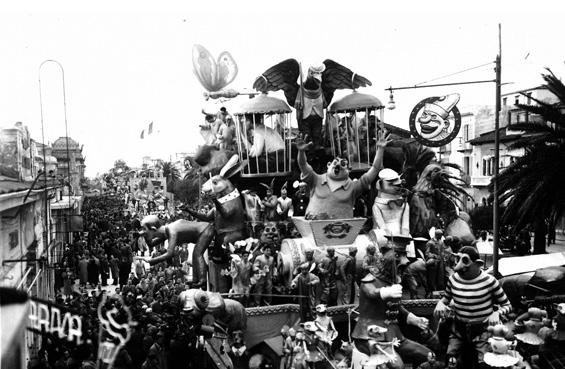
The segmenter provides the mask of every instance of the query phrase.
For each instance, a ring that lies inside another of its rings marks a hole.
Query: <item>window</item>
[[[515,104],[514,102],[515,105],[519,104],[519,99],[520,95],[516,95],[515,98]]]
[[[494,157],[486,157],[488,158],[483,158],[482,162],[483,164],[483,171],[482,169],[483,176],[492,176],[494,173],[494,168],[495,164]]]
[[[532,98],[532,92],[528,92],[527,95],[527,104],[531,104]]]
[[[463,170],[466,175],[470,175],[470,158],[469,156],[465,156],[463,159]]]
[[[504,106],[508,105],[507,104],[507,97],[504,97],[502,100],[503,107]]]
[[[465,142],[469,141],[469,125],[467,124],[463,126],[463,141]]]
[[[9,238],[9,242],[10,250],[14,249],[15,248],[19,245],[19,232],[20,231],[16,230],[14,231],[13,231],[8,234]]]
[[[494,170],[495,162],[494,157],[491,157],[489,160],[489,165],[488,163],[489,171],[489,176],[492,176],[494,174]]]

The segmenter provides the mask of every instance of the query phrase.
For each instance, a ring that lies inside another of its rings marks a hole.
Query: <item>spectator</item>
[[[64,284],[63,289],[64,287],[64,292],[63,292],[65,297],[71,297],[73,290],[74,279],[74,274],[68,266],[63,273],[63,278]]]
[[[88,261],[85,255],[83,253],[78,263],[80,284],[81,286],[85,286],[88,280]]]

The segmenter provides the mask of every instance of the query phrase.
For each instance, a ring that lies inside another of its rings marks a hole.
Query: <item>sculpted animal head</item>
[[[157,245],[161,242],[157,236],[157,232],[161,225],[160,219],[155,215],[147,215],[142,219],[141,224],[142,230],[140,233],[144,238],[147,244],[151,246]]]
[[[349,161],[346,159],[344,159],[337,157],[331,162],[328,162],[327,167],[327,177],[335,181],[343,181],[349,178]]]
[[[431,163],[425,167],[420,176],[414,188],[417,191],[423,191],[430,190],[440,184],[439,182],[443,180],[449,181],[447,177],[448,173],[439,163]]]
[[[240,171],[247,164],[246,160],[238,164],[239,159],[238,155],[233,155],[224,166],[220,171],[219,175],[214,175],[203,184],[202,189],[203,194],[212,194],[217,195],[226,194],[230,192],[235,188],[229,179],[231,177]]]
[[[260,238],[261,242],[265,243],[278,242],[281,238],[279,230],[277,226],[277,223],[273,222],[266,222],[262,231]]]
[[[444,164],[430,163],[423,169],[413,189],[414,193],[410,205],[411,216],[410,220],[411,234],[417,237],[424,236],[431,227],[445,227],[447,235],[458,236],[463,244],[469,244],[475,239],[468,224],[468,217],[464,217],[461,211],[465,206],[466,199],[470,196],[462,185],[465,183],[459,175],[453,173],[452,168],[461,173],[459,166]]]
[[[206,177],[211,173],[213,175],[218,173],[222,167],[226,165],[233,153],[231,150],[219,149],[213,145],[204,145],[199,147],[194,157],[189,159],[192,167],[197,169],[200,173],[202,175]]]

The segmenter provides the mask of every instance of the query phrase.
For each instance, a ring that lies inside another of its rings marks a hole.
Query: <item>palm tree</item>
[[[180,178],[180,173],[179,171],[173,163],[169,161],[170,162],[165,162],[161,163],[161,169],[164,177],[166,178],[167,188],[168,191],[171,192],[174,185]]]
[[[497,195],[501,204],[506,203],[506,207],[501,219],[503,225],[511,225],[515,231],[531,225],[535,231],[534,246],[534,253],[545,253],[546,219],[557,219],[565,213],[565,86],[549,69],[547,74],[541,74],[547,84],[547,88],[558,98],[558,102],[553,104],[533,99],[539,105],[527,105],[517,104],[518,107],[529,113],[538,115],[543,119],[543,123],[535,122],[522,123],[513,125],[513,129],[523,131],[523,137],[513,144],[510,148],[521,148],[525,149],[525,155],[519,158],[499,174],[497,178],[499,185]]]

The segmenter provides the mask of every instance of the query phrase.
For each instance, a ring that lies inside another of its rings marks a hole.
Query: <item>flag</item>
[[[151,134],[153,130],[153,123],[152,121],[149,125],[148,132],[148,134]]]
[[[140,135],[140,139],[144,139],[144,130],[142,130]]]

